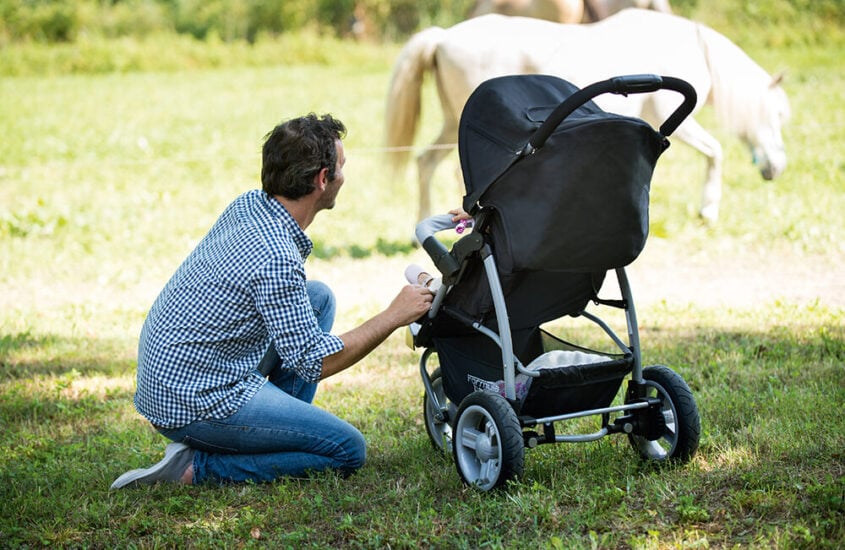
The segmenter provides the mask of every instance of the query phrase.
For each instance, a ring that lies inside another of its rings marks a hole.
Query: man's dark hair
[[[314,176],[323,168],[328,168],[328,178],[331,182],[336,177],[337,153],[335,141],[343,138],[347,131],[342,122],[327,114],[321,116],[311,113],[307,115],[286,121],[278,125],[266,135],[262,150],[262,161],[261,178],[263,191],[271,195],[278,195],[294,200],[309,194],[314,190]]]

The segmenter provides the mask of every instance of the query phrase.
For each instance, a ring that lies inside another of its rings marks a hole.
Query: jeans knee
[[[319,324],[323,332],[330,332],[334,321],[336,306],[336,300],[333,292],[329,286],[319,281],[307,281],[306,285],[308,297]]]
[[[366,461],[366,441],[362,434],[356,430],[353,437],[351,437],[346,446],[346,455],[344,459],[344,463],[341,470],[347,473],[351,473],[363,467]]]

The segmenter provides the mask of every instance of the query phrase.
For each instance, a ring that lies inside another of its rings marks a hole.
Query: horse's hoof
[[[718,221],[719,211],[718,206],[710,205],[712,206],[703,207],[699,213],[700,218],[706,223],[711,225],[716,223]]]

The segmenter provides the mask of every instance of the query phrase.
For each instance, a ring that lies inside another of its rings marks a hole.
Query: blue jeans
[[[193,482],[266,482],[285,476],[303,476],[308,473],[332,469],[348,474],[363,466],[366,456],[366,443],[362,434],[349,423],[311,404],[318,384],[304,381],[293,370],[280,370],[276,354],[275,363],[269,373],[269,381],[239,410],[227,418],[198,421],[180,428],[160,430],[163,435],[174,441],[180,441],[195,449]],[[307,291],[321,328],[325,333],[331,330],[335,312],[335,300],[331,290],[323,283],[309,281]],[[261,364],[272,361],[275,351],[272,344]]]

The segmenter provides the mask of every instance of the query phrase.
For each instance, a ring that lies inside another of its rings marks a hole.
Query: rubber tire
[[[439,403],[445,403],[448,409],[447,422],[440,422],[435,419],[434,414],[434,409],[430,401],[427,392],[423,397],[423,409],[426,431],[434,449],[442,453],[451,453],[453,437],[452,423],[456,416],[457,406],[446,397],[444,391],[441,369],[437,367],[430,376],[432,385]]]
[[[524,465],[524,442],[521,426],[511,405],[500,395],[482,391],[476,391],[466,397],[461,403],[453,427],[453,455],[456,467],[463,482],[484,491],[504,485],[509,480],[522,476]]]
[[[630,443],[643,459],[661,462],[667,461],[686,463],[694,456],[698,448],[700,435],[700,419],[696,403],[690,389],[681,376],[667,366],[658,365],[648,367],[643,370],[643,376],[647,389],[647,397],[663,399],[663,411],[666,422],[666,431],[659,439],[652,441],[634,434],[627,435]]]

